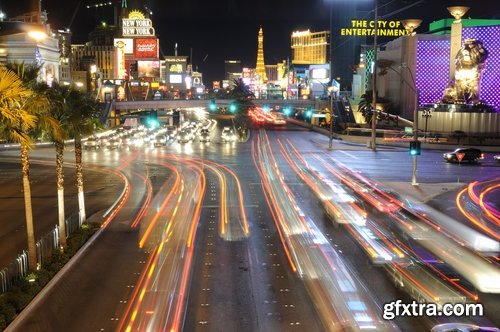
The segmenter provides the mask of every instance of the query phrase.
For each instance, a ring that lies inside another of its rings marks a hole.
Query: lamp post
[[[401,67],[407,69],[410,75],[413,87],[410,86],[414,93],[414,98],[413,121],[413,127],[414,141],[418,143],[418,105],[419,93],[414,76],[410,68],[406,63],[402,63]],[[409,19],[407,20],[403,20],[402,22],[410,38],[414,37],[416,33],[413,31],[420,26],[422,20],[416,19]],[[417,155],[412,155],[412,180],[411,184],[414,186],[418,186],[416,175],[417,171]]]

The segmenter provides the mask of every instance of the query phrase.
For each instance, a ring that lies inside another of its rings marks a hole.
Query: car
[[[500,162],[500,155],[494,155],[493,157],[494,161],[499,162]]]
[[[84,148],[87,150],[94,149],[98,150],[101,146],[101,139],[97,136],[90,136],[84,143]]]
[[[458,323],[445,323],[434,326],[431,330],[431,332],[500,332],[500,329],[493,327],[483,327],[476,325],[472,324]]]
[[[190,131],[186,130],[181,130],[177,136],[177,141],[180,143],[186,143],[192,141],[193,137],[192,133]]]
[[[199,141],[202,142],[210,142],[211,138],[210,131],[207,129],[201,129],[199,133]]]
[[[233,129],[232,129],[229,127],[224,127],[221,134],[221,138],[222,142],[232,142],[236,141],[236,136],[234,133]]]
[[[122,145],[126,146],[127,147],[132,147],[134,142],[134,139],[132,135],[128,134],[122,136]]]
[[[177,136],[178,130],[176,126],[167,126],[165,132],[165,136],[166,134],[167,138],[173,140]]]
[[[117,137],[112,137],[106,141],[106,147],[109,149],[120,149],[122,146],[122,142],[121,138]]]
[[[484,159],[484,155],[480,149],[474,148],[458,148],[452,152],[444,153],[443,157],[446,162],[465,162],[476,163],[480,161],[478,160]]]
[[[154,145],[155,147],[160,146],[165,146],[167,143],[167,137],[163,134],[158,134],[160,135],[156,135],[154,139]]]

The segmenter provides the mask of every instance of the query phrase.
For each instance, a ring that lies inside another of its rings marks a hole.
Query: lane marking
[[[340,152],[354,159],[359,159],[359,158],[350,153],[340,150],[339,152]]]

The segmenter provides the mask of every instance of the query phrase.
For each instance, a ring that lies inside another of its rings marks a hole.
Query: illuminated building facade
[[[292,62],[293,78],[287,89],[288,98],[296,99],[294,98],[307,99],[321,97],[326,92],[326,85],[331,79],[328,52],[330,31],[312,32],[308,30],[303,31],[294,31],[291,36]],[[322,67],[320,71],[318,65]],[[327,69],[325,73],[323,69]]]
[[[482,25],[484,20],[476,20],[470,19],[462,29],[461,44],[463,48],[470,40],[479,40],[488,54],[487,61],[481,66],[477,89],[478,93],[478,99],[483,103],[467,103],[467,100],[453,103],[443,103],[445,92],[450,86],[449,74],[450,70],[450,62],[456,64],[456,58],[450,56],[450,34],[417,34],[413,36],[404,36],[387,43],[385,49],[380,51],[378,58],[389,63],[393,70],[388,70],[380,77],[377,87],[380,96],[389,99],[402,117],[412,120],[415,108],[415,90],[418,91],[418,107],[430,109],[433,115],[428,124],[428,130],[448,132],[458,130],[473,134],[488,132],[500,133],[500,96],[497,89],[500,84],[500,25]]]
[[[113,39],[119,31],[117,26],[109,25],[103,23],[95,27],[93,31],[89,33],[89,41],[84,44],[71,44],[71,51],[70,59],[71,71],[71,81],[78,86],[90,91],[98,92],[101,86],[102,80],[113,80],[116,76],[114,71],[116,66],[115,48],[113,44]]]
[[[103,79],[112,79],[116,76],[114,75],[115,61],[115,46],[94,46],[78,44],[73,44],[71,47],[71,55],[72,71],[76,71],[89,70],[89,59],[92,59],[91,64],[96,65]]]
[[[294,31],[291,36],[292,60],[292,64],[323,64],[328,63],[327,52],[330,31],[312,32],[309,29],[304,31]]]
[[[34,12],[0,22],[0,63],[12,62],[30,64],[37,64],[42,66],[39,75],[39,80],[46,82],[50,85],[52,81],[59,79],[59,59],[60,53],[58,41],[54,36],[47,22],[47,17],[45,12],[41,13]],[[37,32],[37,34],[32,34],[32,32]]]
[[[230,82],[235,81],[233,80],[241,78],[242,74],[242,68],[241,61],[239,60],[225,60],[225,72],[224,79]]]
[[[58,79],[61,84],[69,84],[72,82],[71,73],[71,32],[68,30],[59,30],[54,34],[58,42],[60,51],[59,70],[59,75]]]

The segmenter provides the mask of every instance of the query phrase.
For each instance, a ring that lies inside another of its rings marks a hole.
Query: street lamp
[[[410,147],[413,145],[418,146],[418,131],[417,133],[418,127],[418,100],[419,92],[413,74],[411,70],[406,63],[401,63],[400,68],[404,68],[407,69],[411,78],[411,83],[413,84],[408,83],[404,76],[403,76],[401,72],[396,71],[390,64],[384,68],[390,69],[400,76],[404,83],[411,89],[414,94],[413,127],[414,140],[410,143]],[[412,154],[413,158],[412,177],[412,185],[419,186],[416,180],[417,162],[417,154]]]

